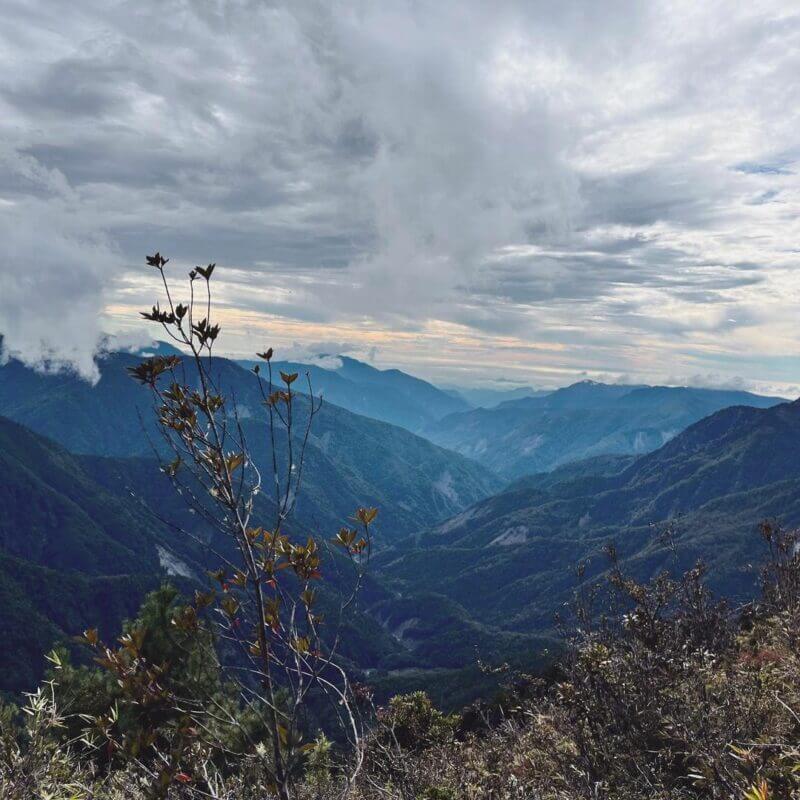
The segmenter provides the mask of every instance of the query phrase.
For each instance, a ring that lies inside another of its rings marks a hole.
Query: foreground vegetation
[[[701,565],[675,579],[663,573],[645,585],[625,577],[611,558],[608,586],[586,588],[576,595],[567,657],[547,678],[509,673],[507,689],[491,703],[477,704],[449,717],[436,710],[422,692],[396,697],[385,708],[371,708],[369,690],[359,686],[359,697],[371,721],[356,778],[348,752],[321,736],[304,747],[305,758],[292,780],[293,797],[321,800],[347,796],[356,800],[454,800],[462,798],[741,798],[747,800],[800,797],[800,535],[766,523],[760,529],[769,551],[761,600],[734,612],[709,594]],[[87,800],[208,797],[242,800],[273,797],[269,771],[241,745],[231,742],[227,751],[205,747],[202,736],[192,738],[170,771],[158,770],[165,753],[176,749],[159,746],[177,735],[183,722],[175,711],[149,714],[140,700],[131,707],[102,670],[75,669],[56,660],[50,678],[21,711],[6,706],[0,714],[0,796],[14,800],[40,798]],[[91,732],[97,719],[86,712],[87,690],[93,701],[107,692],[106,723],[127,716],[127,730],[150,736],[136,752],[113,751]],[[162,682],[205,686],[222,709],[232,702],[215,671],[188,654]],[[153,624],[172,596],[164,589],[152,597],[144,610]],[[615,610],[616,616],[594,612],[598,608]],[[152,647],[164,646],[155,634]]]

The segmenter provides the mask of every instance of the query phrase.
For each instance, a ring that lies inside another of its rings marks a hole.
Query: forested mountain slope
[[[173,554],[169,531],[135,504],[102,488],[82,468],[78,460],[57,445],[0,416],[0,629],[4,645],[0,653],[0,690],[12,691],[30,687],[43,662],[43,656],[55,641],[93,625],[108,633],[117,629],[120,620],[135,613],[145,591],[158,585],[162,561]]]
[[[142,457],[74,456],[55,443],[10,420],[0,417],[0,633],[6,646],[0,652],[0,690],[13,693],[33,686],[42,673],[45,653],[58,642],[67,642],[88,627],[98,627],[105,637],[113,637],[123,619],[134,616],[145,593],[166,579],[176,583],[186,593],[206,584],[206,569],[217,569],[220,560],[204,542],[212,542],[214,551],[228,552],[199,514],[193,513],[154,460]],[[543,645],[533,637],[510,635],[475,622],[458,604],[436,595],[425,601],[428,626],[411,631],[406,621],[414,610],[368,572],[357,601],[343,619],[341,655],[355,670],[377,670],[388,692],[393,685],[390,669],[413,670],[420,676],[432,668],[458,669],[473,663],[476,646],[487,656],[503,658],[514,650],[536,658]],[[285,530],[302,538],[311,532],[324,544],[355,509],[350,505],[338,520],[329,502],[311,500],[302,519],[290,518]],[[352,571],[334,551],[326,547],[320,601],[336,620],[338,604],[353,586]],[[267,525],[276,517],[268,492],[258,497],[255,518]],[[333,484],[349,492],[339,502],[355,502],[353,483]],[[324,524],[310,526],[311,510],[324,516]],[[312,460],[306,467],[316,469],[319,477],[325,464]]]

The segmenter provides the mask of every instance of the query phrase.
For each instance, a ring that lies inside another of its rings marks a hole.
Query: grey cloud
[[[459,324],[482,336],[529,336],[578,348],[587,360],[633,336],[652,337],[654,348],[705,330],[725,335],[749,326],[772,324],[750,307],[785,297],[786,244],[800,205],[796,169],[800,13],[779,0],[736,10],[712,4],[552,2],[344,2],[246,3],[181,0],[119,4],[86,0],[67,17],[57,2],[34,0],[4,7],[0,133],[6,145],[0,164],[0,225],[14,233],[0,279],[17,306],[29,309],[30,325],[0,298],[0,332],[32,361],[53,350],[38,334],[47,315],[89,314],[98,303],[140,299],[128,275],[148,249],[160,248],[181,264],[217,260],[224,304],[257,314],[277,314],[317,324],[364,321],[422,335],[431,323]],[[90,320],[80,336],[65,335],[58,359],[75,360],[88,375],[100,323]],[[542,252],[515,259],[504,257],[504,248],[533,245]],[[27,246],[44,219],[49,241]]]
[[[145,75],[131,68],[141,60],[142,55],[135,47],[129,46],[127,53],[111,52],[102,57],[73,57],[62,59],[46,68],[41,75],[29,82],[24,81],[12,88],[5,89],[2,93],[6,100],[18,108],[41,120],[67,115],[72,118],[104,118],[125,107],[124,87],[130,83],[138,84]]]

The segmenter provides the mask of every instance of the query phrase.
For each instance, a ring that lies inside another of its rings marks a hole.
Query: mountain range
[[[398,427],[355,414],[324,400],[308,441],[306,478],[296,514],[303,523],[319,530],[335,530],[360,504],[382,508],[380,533],[394,539],[447,517],[502,487],[502,482],[487,468]],[[75,454],[123,458],[153,458],[162,446],[149,393],[130,379],[126,369],[142,360],[133,354],[111,353],[100,361],[100,379],[94,386],[73,374],[39,374],[13,359],[0,368],[0,413],[55,441]],[[255,376],[232,361],[219,358],[210,366],[221,389],[236,399],[236,408],[256,461],[268,471],[267,437],[263,434],[264,408]],[[298,394],[298,434],[302,429],[307,401]],[[196,380],[187,359],[187,382]]]
[[[700,558],[707,563],[712,584],[734,598],[745,598],[753,592],[761,546],[754,530],[761,519],[777,518],[789,525],[800,523],[800,463],[795,456],[800,443],[800,405],[800,401],[763,408],[738,406],[724,409],[692,425],[656,451],[634,459],[605,457],[570,465],[553,473],[526,477],[499,494],[480,502],[449,520],[409,539],[384,555],[380,570],[388,585],[411,597],[434,589],[485,623],[509,630],[551,630],[555,613],[564,608],[576,585],[570,566],[589,559],[585,580],[595,579],[606,567],[601,550],[613,541],[625,570],[640,577],[651,577],[665,567],[686,568]]]
[[[430,440],[482,463],[509,481],[527,474],[551,470],[560,465],[598,455],[613,454],[640,454],[655,450],[689,425],[718,410],[735,405],[766,407],[782,402],[780,398],[764,397],[746,392],[675,387],[613,385],[583,381],[545,395],[508,401],[492,409],[479,409],[451,414],[425,427],[422,432]]]
[[[34,687],[45,665],[44,654],[59,642],[71,648],[79,660],[82,651],[71,646],[72,638],[88,627],[97,627],[105,639],[115,635],[123,619],[134,616],[145,594],[167,579],[188,593],[205,584],[205,570],[219,566],[203,542],[211,542],[214,532],[194,516],[152,459],[72,455],[59,445],[10,420],[0,417],[0,630],[5,646],[0,652],[0,695]],[[342,652],[355,674],[364,669],[384,697],[396,692],[399,681],[442,682],[442,686],[460,685],[466,694],[449,696],[469,700],[487,684],[485,678],[470,688],[454,677],[471,668],[476,648],[488,658],[505,659],[514,653],[530,662],[538,659],[550,640],[526,633],[508,633],[480,624],[456,604],[437,594],[409,600],[383,587],[377,577],[369,574],[341,632]],[[320,603],[334,615],[340,601],[351,585],[346,567],[332,550],[326,556]],[[275,518],[266,495],[260,495],[255,514],[265,519]],[[427,625],[407,625],[404,620],[423,604]],[[287,528],[302,534],[305,524],[292,521]],[[225,552],[224,543],[213,541],[214,550]]]
[[[212,534],[197,515],[192,515],[161,471],[156,457],[160,443],[148,392],[129,378],[126,369],[141,360],[135,355],[115,353],[101,360],[101,378],[94,386],[70,374],[42,375],[13,360],[0,367],[0,412],[16,419],[0,418],[0,596],[4,602],[0,625],[7,646],[0,654],[0,691],[32,687],[43,666],[43,654],[57,641],[64,641],[91,625],[108,634],[135,613],[144,593],[166,577],[184,587],[202,579],[209,564],[204,550],[172,529],[178,525],[202,540]],[[397,427],[323,403],[307,447],[304,484],[291,525],[297,530],[329,539],[359,506],[374,506],[381,510],[375,533],[380,543],[407,536],[502,488],[501,482],[486,468]],[[350,657],[361,667],[436,667],[453,663],[420,643],[414,652],[391,632],[388,615],[382,619],[359,612],[346,632]],[[222,387],[236,395],[238,412],[255,461],[266,467],[268,442],[259,415],[261,398],[252,374],[222,358],[211,365]],[[370,579],[360,602],[385,607],[392,595]],[[261,494],[258,509],[264,519],[274,518],[267,495]],[[300,428],[309,407],[305,397],[297,395],[296,406]],[[338,568],[327,577],[335,594]],[[472,638],[487,637],[482,631],[470,630]]]
[[[399,426],[415,432],[449,414],[468,410],[472,407],[460,394],[445,391],[423,380],[396,369],[381,370],[348,356],[320,356],[317,363],[303,363],[291,361],[277,361],[272,365],[275,372],[299,373],[303,377],[301,390],[306,392],[306,380],[310,381],[314,394],[320,395],[328,402],[350,411]],[[256,362],[238,362],[250,369]]]
[[[345,636],[352,665],[387,695],[401,687],[439,686],[439,701],[465,701],[487,683],[475,670],[475,654],[488,663],[516,658],[521,664],[541,663],[544,651],[555,647],[553,619],[576,587],[569,565],[588,560],[584,580],[594,580],[606,569],[600,550],[613,540],[626,570],[646,578],[669,564],[682,568],[704,557],[717,586],[742,599],[752,593],[758,549],[752,529],[760,519],[778,514],[788,523],[800,522],[800,469],[794,457],[800,443],[800,405],[746,393],[580,383],[549,394],[510,400],[490,410],[456,411],[424,425],[463,436],[462,454],[443,448],[403,428],[337,407],[326,394],[309,439],[304,483],[292,529],[328,538],[360,504],[380,508],[374,568]],[[134,612],[145,591],[167,577],[188,591],[209,566],[204,548],[176,534],[175,526],[191,530],[202,542],[213,534],[187,508],[158,467],[160,444],[147,391],[130,379],[125,370],[140,360],[135,354],[109,353],[100,361],[100,379],[94,386],[71,374],[42,375],[13,360],[0,367],[0,428],[0,630],[9,646],[0,655],[0,691],[32,686],[42,667],[42,652],[91,624],[110,632]],[[209,364],[222,388],[232,398],[255,462],[266,467],[269,455],[256,376],[231,360],[215,359]],[[365,364],[343,362],[346,380],[411,385],[410,397],[429,391]],[[296,395],[299,427],[308,413],[308,398]],[[336,568],[330,577],[330,600],[341,590]],[[270,518],[270,499],[261,495],[257,512]],[[303,365],[275,364],[275,369],[302,371]],[[485,436],[493,437],[491,449],[479,447]],[[464,456],[463,450],[480,456],[483,464]]]
[[[118,458],[72,455],[60,446],[0,416],[0,630],[5,646],[0,652],[0,693],[32,688],[44,668],[44,654],[59,642],[67,644],[87,627],[97,627],[105,638],[114,635],[123,619],[133,617],[146,592],[167,578],[187,592],[205,583],[205,570],[219,566],[202,542],[211,541],[213,532],[193,517],[154,461],[138,458]],[[344,652],[355,668],[433,668],[453,665],[456,651],[466,660],[472,642],[488,641],[493,647],[498,637],[451,615],[449,634],[462,637],[459,650],[442,651],[434,646],[436,636],[412,649],[393,633],[390,616],[393,594],[367,575],[359,600],[341,631]],[[350,584],[346,567],[333,552],[327,554],[321,603],[334,611]],[[265,495],[255,509],[265,520],[274,518]],[[508,636],[507,646],[531,638]],[[213,541],[214,549],[225,552],[224,543]],[[372,607],[384,610],[379,614],[365,611]],[[191,530],[191,538],[178,529]]]

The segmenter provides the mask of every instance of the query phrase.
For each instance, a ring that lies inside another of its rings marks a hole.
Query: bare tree
[[[253,369],[263,410],[263,426],[257,433],[267,438],[268,464],[255,464],[233,393],[236,387],[223,387],[213,350],[221,329],[212,319],[212,277],[216,264],[191,269],[188,276],[188,298],[180,303],[165,268],[169,260],[157,253],[146,260],[159,274],[166,300],[142,315],[160,327],[186,356],[155,356],[130,369],[132,376],[152,391],[158,427],[169,456],[162,467],[198,514],[210,524],[215,537],[205,542],[219,562],[218,568],[209,572],[214,588],[199,593],[173,622],[183,631],[197,630],[209,607],[218,640],[234,646],[239,656],[227,667],[245,708],[261,717],[269,741],[255,743],[248,757],[257,759],[279,799],[289,800],[294,776],[311,745],[302,743],[303,716],[313,696],[329,698],[353,750],[348,785],[360,767],[362,730],[352,687],[336,656],[341,634],[337,625],[324,626],[316,587],[322,576],[322,541],[315,535],[300,535],[290,520],[301,488],[310,432],[322,400],[314,396],[309,376],[304,394],[294,389],[297,373],[273,375],[271,347],[258,355],[265,365]],[[353,583],[340,602],[339,622],[355,598],[371,553],[371,525],[377,513],[375,508],[358,508],[349,526],[341,528],[333,541],[353,566]],[[194,724],[183,728],[194,732],[206,730],[209,714],[216,723],[238,724],[214,709],[185,705],[184,711]],[[171,774],[178,774],[179,765],[170,762]]]

